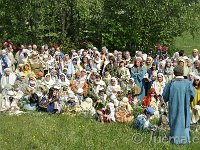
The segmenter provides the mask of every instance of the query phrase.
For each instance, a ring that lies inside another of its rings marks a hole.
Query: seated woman
[[[102,109],[97,111],[98,116],[98,120],[99,119],[101,123],[108,123],[115,122],[115,115],[114,117],[115,112],[115,108],[113,103],[109,102],[106,107]]]
[[[126,123],[132,121],[132,120],[134,117],[132,114],[132,110],[133,110],[128,101],[128,99],[129,98],[125,97],[121,100],[123,101],[120,101],[119,105],[116,110],[115,117],[116,115],[116,121],[122,123]]]
[[[71,82],[71,87],[72,91],[76,94],[78,91],[78,89],[83,89],[83,96],[86,97],[87,96],[88,86],[87,82],[86,81],[81,79],[81,72],[77,72],[75,75],[75,80]]]
[[[81,113],[84,114],[88,115],[92,115],[92,116],[96,114],[96,111],[94,107],[93,106],[93,102],[91,98],[86,98],[84,102],[82,102],[80,108],[81,106]]]
[[[34,72],[31,71],[31,68],[29,64],[27,63],[26,62],[23,66],[23,70],[22,71],[26,79],[29,75],[31,75],[35,76]]]
[[[138,104],[138,100],[137,97],[140,93],[141,92],[141,88],[135,83],[133,78],[130,78],[127,84],[128,96],[130,104],[131,103],[135,106],[139,105]]]
[[[109,96],[113,95],[111,94],[117,95],[120,90],[121,92],[121,88],[119,84],[118,86],[117,79],[113,77],[112,76],[111,81],[107,88],[106,94]]]
[[[157,75],[157,79],[153,82],[152,87],[153,88],[154,88],[157,94],[157,95],[162,96],[163,91],[166,84],[165,78],[163,73],[159,72]]]
[[[70,83],[65,74],[63,73],[60,74],[60,79],[58,81],[60,85],[61,83],[61,86],[66,84],[70,84]]]
[[[17,93],[13,90],[9,89],[11,90],[4,90],[2,93],[2,97],[0,97],[1,98],[0,105],[0,112],[7,112],[5,111],[14,112],[19,111],[19,108],[17,104],[18,100],[16,97]]]
[[[59,90],[58,88],[54,86],[55,87],[50,88],[48,96],[48,99],[47,112],[54,113],[60,113],[61,109],[61,105],[59,105],[60,98],[59,97]]]
[[[193,123],[197,123],[200,119],[200,76],[195,76],[194,78],[193,85],[195,88],[195,95],[194,99],[191,103],[192,117],[192,118],[191,122]]]
[[[48,89],[50,89],[55,83],[52,79],[50,74],[46,74],[44,78],[43,82]]]

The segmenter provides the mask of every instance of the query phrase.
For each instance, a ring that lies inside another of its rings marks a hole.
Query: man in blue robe
[[[163,94],[163,99],[164,97],[165,102],[168,102],[169,110],[169,117],[170,135],[169,139],[171,143],[176,144],[186,144],[190,142],[190,124],[191,120],[190,109],[190,104],[193,99],[195,95],[195,91],[193,86],[191,82],[183,77],[183,67],[182,67],[178,65],[174,69],[174,74],[176,77],[165,86]]]

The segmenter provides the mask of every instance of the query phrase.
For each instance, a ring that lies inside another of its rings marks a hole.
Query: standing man
[[[193,49],[192,51],[192,55],[191,56],[192,62],[195,62],[196,60],[200,60],[199,52],[198,49]]]
[[[165,86],[163,94],[163,99],[164,97],[165,102],[168,102],[169,110],[169,117],[170,135],[169,139],[171,143],[176,144],[186,144],[190,142],[190,125],[191,119],[190,108],[190,104],[193,99],[194,99],[195,93],[194,87],[193,87],[191,82],[188,80],[184,79],[183,75],[184,71],[182,66],[179,65],[174,68],[174,71],[175,79],[170,82]]]

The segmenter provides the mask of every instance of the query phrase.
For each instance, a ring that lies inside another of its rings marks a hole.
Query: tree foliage
[[[199,0],[139,0],[135,1],[125,0],[49,0],[18,0],[17,2],[5,0],[1,0],[0,3],[1,8],[0,13],[0,41],[10,38],[15,42],[26,43],[57,43],[62,44],[67,47],[86,48],[88,43],[92,43],[96,46],[100,47],[104,45],[108,46],[110,48],[122,48],[132,50],[146,50],[158,43],[167,44],[171,44],[174,38],[180,35],[185,31],[190,31],[192,34],[198,30],[199,16]]]

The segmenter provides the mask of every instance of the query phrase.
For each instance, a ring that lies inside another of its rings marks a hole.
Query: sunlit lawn
[[[0,114],[0,150],[4,150],[11,149],[15,150],[18,149],[39,149],[46,150],[53,149],[51,150],[72,149],[138,149],[192,149],[196,149],[200,148],[200,134],[197,132],[193,132],[192,134],[195,138],[190,145],[186,145],[182,146],[178,145],[172,145],[167,141],[164,133],[160,133],[160,135],[155,136],[154,135],[152,139],[151,133],[138,131],[130,127],[130,124],[122,124],[116,123],[106,124],[102,124],[98,122],[93,118],[84,116],[58,115],[52,115],[45,113],[26,113],[19,116],[12,116],[5,114]]]
[[[191,53],[193,49],[197,49],[200,50],[200,38],[199,33],[196,33],[194,38],[193,39],[192,35],[186,32],[187,33],[182,34],[184,35],[175,39],[175,46],[180,49],[183,49],[187,55],[191,55]]]

